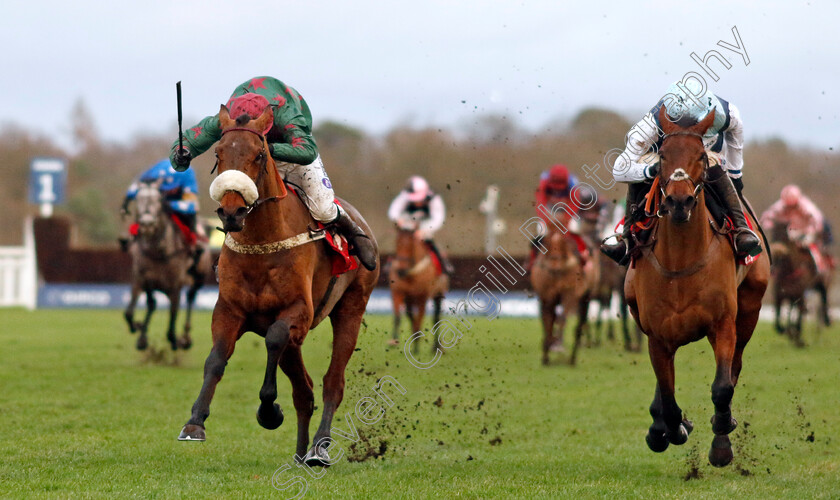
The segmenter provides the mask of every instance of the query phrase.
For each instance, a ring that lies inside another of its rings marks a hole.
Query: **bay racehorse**
[[[190,418],[180,433],[179,440],[203,440],[211,400],[238,339],[249,330],[265,338],[267,353],[265,376],[259,394],[258,423],[266,429],[277,429],[285,418],[277,402],[277,364],[291,381],[293,401],[297,417],[296,459],[309,465],[330,466],[331,423],[344,395],[345,369],[355,347],[367,302],[378,278],[378,267],[373,271],[357,268],[334,277],[326,244],[314,241],[325,236],[324,232],[315,230],[315,222],[299,196],[288,196],[263,132],[271,126],[274,115],[269,107],[254,121],[246,113],[233,121],[226,106],[221,106],[219,114],[222,136],[216,147],[219,174],[211,186],[211,196],[221,204],[217,211],[227,235],[218,263],[219,297],[213,312],[211,325],[213,345],[204,366],[204,381]],[[333,334],[331,362],[323,380],[323,415],[309,452],[309,427],[314,408],[313,382],[304,365],[301,349],[308,332],[329,316]],[[349,203],[338,201],[372,240],[373,236],[363,218]]]
[[[714,121],[714,111],[696,125],[686,128],[671,122],[662,105],[659,118],[664,134],[659,152],[661,164],[650,195],[661,195],[653,245],[644,248],[627,275],[625,291],[632,314],[648,338],[649,355],[657,380],[655,396],[649,411],[654,420],[645,438],[649,448],[660,453],[671,444],[685,444],[694,425],[684,418],[675,398],[674,358],[678,347],[707,337],[713,349],[717,367],[710,395],[715,409],[712,419],[713,441],[708,457],[713,466],[728,466],[733,456],[728,434],[738,425],[731,415],[731,403],[742,367],[743,351],[754,331],[769,277],[769,262],[766,249],[747,267],[738,265],[726,236],[712,228],[705,203],[704,183],[716,180],[707,178],[709,161],[701,136]]]
[[[395,254],[390,263],[389,278],[394,317],[392,338],[390,344],[396,346],[399,342],[399,330],[403,310],[411,322],[412,333],[421,331],[429,299],[433,300],[433,325],[440,321],[442,303],[449,284],[448,276],[438,271],[434,263],[432,252],[420,237],[416,227],[397,227]],[[436,335],[432,349],[434,353],[440,346]],[[414,350],[419,349],[417,341],[412,346]]]
[[[543,331],[542,354],[542,364],[549,364],[549,352],[554,351],[564,351],[564,332],[567,316],[574,311],[578,315],[572,352],[569,358],[570,364],[575,364],[581,338],[587,325],[587,314],[590,297],[597,279],[597,269],[591,262],[585,267],[577,250],[577,243],[570,237],[558,230],[551,230],[544,239],[546,250],[546,254],[538,253],[531,271],[531,285],[539,300]]]
[[[614,331],[615,325],[612,316],[612,306],[614,298],[618,298],[618,318],[621,324],[623,337],[624,349],[630,352],[638,352],[641,348],[642,335],[637,325],[633,325],[633,333],[632,338],[628,321],[628,309],[624,291],[624,285],[627,268],[619,265],[611,259],[605,258],[599,258],[599,264],[600,270],[599,279],[592,297],[592,302],[596,304],[594,328],[596,338],[600,338],[604,320],[606,322],[607,338],[613,341],[615,337]]]
[[[136,345],[140,351],[148,347],[147,331],[152,314],[156,308],[155,291],[160,291],[168,297],[170,310],[167,338],[173,350],[179,348],[188,349],[191,345],[191,314],[197,292],[203,286],[205,279],[211,268],[210,255],[204,252],[195,268],[190,271],[193,261],[192,252],[165,206],[160,189],[160,181],[140,183],[136,198],[136,214],[137,234],[128,250],[132,258],[132,276],[131,297],[124,314],[131,333],[140,332]],[[189,286],[186,295],[186,316],[183,334],[180,339],[176,339],[176,321],[179,310],[181,292],[184,286]],[[140,293],[146,293],[146,313],[143,322],[135,322],[134,315]]]
[[[800,242],[785,223],[775,223],[771,233],[771,247],[774,259],[772,270],[773,281],[772,290],[775,309],[775,327],[778,332],[787,334],[797,346],[803,346],[802,335],[802,322],[807,310],[806,293],[812,288],[816,290],[820,297],[820,303],[818,323],[829,326],[827,291],[829,287],[829,273],[819,273],[814,259],[807,245]],[[788,307],[787,323],[782,324],[781,315],[782,308],[786,303]]]

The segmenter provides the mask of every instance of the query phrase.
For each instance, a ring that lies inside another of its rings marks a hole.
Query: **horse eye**
[[[259,152],[256,158],[257,161],[261,162],[265,159],[265,155],[264,152]]]

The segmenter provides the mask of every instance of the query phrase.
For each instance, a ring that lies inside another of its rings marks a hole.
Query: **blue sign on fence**
[[[65,198],[65,190],[67,174],[66,160],[58,158],[37,157],[32,159],[31,164],[29,188],[29,202],[41,205],[53,205],[63,203]]]

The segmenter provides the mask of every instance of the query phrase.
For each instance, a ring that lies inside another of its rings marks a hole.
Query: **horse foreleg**
[[[828,300],[828,286],[825,281],[821,281],[817,287],[820,297],[820,308],[821,320],[824,326],[828,327],[831,326],[831,320],[829,311]]]
[[[191,334],[191,316],[198,289],[202,286],[199,284],[193,284],[188,290],[186,294],[186,305],[184,329],[181,337],[178,342],[178,346],[183,349],[188,349],[192,346]]]
[[[297,425],[298,429],[296,451],[299,462],[305,456],[309,443],[309,427],[314,408],[313,382],[304,365],[299,346],[287,346],[282,355],[280,361],[281,368],[290,380],[292,387],[292,395],[297,417]]]
[[[777,289],[774,295],[775,322],[775,326],[776,332],[780,334],[784,333],[786,329],[784,327],[781,322],[782,298],[780,294]]]
[[[443,296],[442,295],[438,295],[433,298],[433,330],[440,320],[441,316]],[[433,353],[440,349],[442,352],[442,349],[439,338],[440,333],[434,334],[434,344],[432,348]]]
[[[284,417],[279,404],[275,403],[277,396],[277,383],[276,378],[278,365],[282,354],[288,343],[290,335],[290,326],[283,320],[278,320],[268,328],[265,337],[265,342],[267,353],[266,370],[263,384],[260,390],[259,396],[261,403],[257,412],[257,421],[262,427],[272,430],[277,428],[283,423]]]
[[[578,320],[575,332],[574,344],[570,358],[570,364],[575,365],[580,342],[584,334],[584,330],[588,331],[588,320],[589,298],[585,296],[579,299],[577,305],[577,310]],[[571,307],[574,303],[570,299],[568,306]]]
[[[148,347],[147,332],[151,317],[156,308],[156,301],[154,297],[154,290],[147,289],[145,290],[146,296],[146,314],[143,322],[140,326],[140,335],[138,338],[136,346],[138,350],[144,350]]]
[[[549,364],[549,353],[551,348],[555,341],[553,333],[554,326],[556,319],[555,306],[552,301],[545,300],[541,300],[540,305],[544,336],[543,334],[542,351],[542,363],[545,365]]]
[[[213,336],[213,346],[205,362],[203,383],[199,395],[192,408],[191,417],[183,428],[178,438],[183,441],[196,440],[205,441],[205,432],[204,423],[209,415],[209,407],[215,391],[216,386],[224,374],[227,362],[233,354],[236,340],[241,333],[242,320],[230,320],[232,314],[217,304],[213,314],[212,330]]]
[[[332,465],[328,452],[332,442],[331,433],[331,426],[335,413],[343,399],[345,383],[345,370],[348,362],[356,346],[358,334],[365,308],[366,299],[360,291],[348,291],[329,315],[333,326],[333,347],[331,361],[323,380],[323,394],[324,408],[321,422],[314,436],[313,445],[309,450],[304,458],[304,462],[310,466],[327,466]],[[365,422],[371,424],[376,422]]]
[[[655,396],[650,408],[650,413],[653,419],[653,423],[650,427],[645,441],[653,452],[664,452],[669,444],[682,445],[687,441],[688,436],[693,429],[693,424],[682,417],[682,412],[675,400],[674,373],[674,361],[675,351],[654,337],[649,337],[648,345],[650,358],[657,380]]]
[[[170,303],[170,307],[169,324],[167,332],[167,339],[170,343],[172,351],[177,350],[178,345],[176,335],[176,322],[180,304],[180,288],[169,292],[168,296]]]
[[[711,420],[713,433],[715,434],[709,454],[709,460],[712,465],[718,467],[726,466],[731,462],[733,455],[728,435],[736,428],[737,423],[731,415],[731,403],[734,393],[733,362],[737,343],[735,323],[731,321],[725,321],[709,336],[715,355],[717,368],[714,381],[711,387],[711,398],[715,408],[715,413]]]
[[[137,326],[134,320],[134,314],[137,302],[139,297],[140,291],[140,286],[134,283],[131,288],[131,297],[126,309],[124,313],[124,318],[128,324],[130,333],[134,334],[137,330]]]
[[[394,317],[393,324],[392,339],[391,344],[394,345],[398,344],[399,340],[399,332],[401,320],[402,309],[405,304],[404,296],[397,293],[392,293],[392,304]]]

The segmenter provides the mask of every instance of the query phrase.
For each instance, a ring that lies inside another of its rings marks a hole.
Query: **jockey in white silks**
[[[622,265],[628,264],[633,239],[630,235],[630,226],[644,217],[643,200],[650,187],[650,182],[658,173],[658,154],[649,154],[656,153],[661,145],[663,134],[658,118],[660,107],[665,106],[668,115],[679,125],[687,127],[697,123],[715,109],[715,121],[704,134],[703,139],[710,161],[706,174],[705,184],[720,202],[734,225],[736,251],[740,255],[757,255],[761,251],[759,238],[748,227],[739,195],[743,187],[742,174],[743,160],[744,128],[738,108],[704,88],[699,81],[693,79],[686,82],[676,82],[670,86],[662,98],[628,133],[625,150],[616,160],[613,166],[613,176],[617,181],[629,184],[623,233],[615,244],[602,243],[601,252]]]
[[[392,202],[388,211],[388,218],[403,229],[416,229],[419,237],[423,240],[438,259],[444,272],[450,275],[453,270],[451,265],[442,253],[433,240],[433,236],[442,226],[445,219],[445,205],[441,197],[430,189],[427,181],[419,176],[412,176],[405,187]]]

